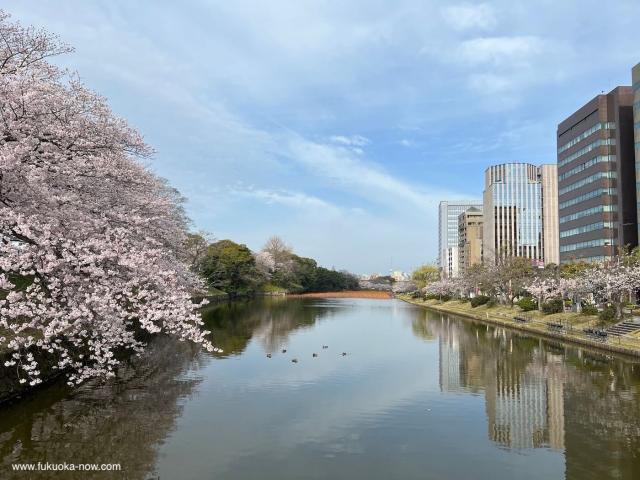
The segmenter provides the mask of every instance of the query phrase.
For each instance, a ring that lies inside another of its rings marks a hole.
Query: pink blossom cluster
[[[15,369],[22,383],[40,384],[41,372],[32,352],[36,351],[53,356],[56,368],[69,371],[69,383],[77,384],[88,378],[114,376],[119,351],[141,352],[145,344],[135,335],[143,330],[150,333],[163,332],[204,345],[207,349],[215,350],[207,338],[191,294],[202,286],[180,259],[188,225],[179,194],[140,162],[152,153],[139,134],[111,112],[104,99],[84,87],[73,75],[50,64],[48,58],[71,50],[49,34],[11,22],[6,14],[0,11],[0,240],[0,350],[9,349],[13,356],[2,366]]]

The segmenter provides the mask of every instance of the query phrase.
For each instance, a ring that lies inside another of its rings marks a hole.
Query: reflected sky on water
[[[121,462],[127,478],[240,479],[360,478],[365,479],[555,478],[562,479],[640,478],[640,365],[628,360],[606,356],[427,311],[396,300],[334,299],[269,299],[208,307],[204,319],[225,354],[214,356],[168,339],[157,339],[145,358],[125,368],[122,380],[104,385],[87,385],[74,394],[58,384],[46,388],[23,402],[0,409],[0,479],[8,472],[12,462],[62,461]],[[122,478],[98,474],[91,478]]]

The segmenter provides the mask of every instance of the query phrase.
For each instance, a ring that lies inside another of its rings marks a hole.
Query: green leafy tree
[[[249,248],[244,245],[238,244],[230,240],[222,240],[209,245],[207,251],[202,260],[201,272],[210,287],[216,288],[226,292],[232,296],[252,294],[264,280],[263,275],[256,265],[254,256]]]
[[[416,283],[419,288],[424,288],[427,284],[435,282],[440,279],[440,274],[439,269],[437,266],[430,264],[424,264],[417,268],[412,274],[412,280]]]

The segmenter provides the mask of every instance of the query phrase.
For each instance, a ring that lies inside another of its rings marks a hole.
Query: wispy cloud
[[[512,67],[523,64],[527,64],[531,62],[535,56],[545,53],[545,44],[540,38],[533,36],[502,36],[500,37],[481,37],[463,41],[460,45],[458,51],[458,60],[467,65],[488,65],[498,67]]]
[[[443,17],[447,24],[457,30],[466,30],[478,28],[484,30],[489,30],[496,26],[497,20],[494,8],[490,5],[485,3],[478,4],[462,3],[445,7],[442,11]]]
[[[257,199],[267,204],[277,204],[289,207],[301,209],[306,211],[319,209],[336,213],[342,211],[339,207],[318,197],[299,192],[291,191],[283,189],[277,190],[272,190],[265,188],[244,187],[240,184],[229,188],[228,190],[231,195],[240,197]]]
[[[410,207],[422,210],[431,210],[442,196],[449,194],[434,185],[422,185],[421,188],[399,179],[390,174],[380,167],[353,154],[349,149],[313,142],[297,136],[289,141],[290,158],[306,167],[310,174],[323,176],[334,184],[366,198],[370,201],[396,208]]]

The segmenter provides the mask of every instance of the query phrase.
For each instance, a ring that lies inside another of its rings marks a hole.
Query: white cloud
[[[544,43],[540,38],[533,36],[504,36],[500,37],[481,37],[463,41],[458,48],[458,60],[469,65],[488,65],[500,67],[503,66],[510,67],[528,63],[535,56],[543,53],[545,49]]]
[[[353,147],[362,147],[366,146],[370,144],[370,140],[364,136],[358,135],[347,136],[339,135],[330,136],[330,140],[334,143],[346,146]]]
[[[342,188],[365,197],[369,200],[397,208],[407,207],[407,201],[412,208],[432,210],[439,200],[449,193],[432,185],[424,185],[420,188],[395,177],[373,163],[353,154],[349,149],[310,141],[298,136],[290,140],[289,147],[291,159],[306,166],[310,173],[323,176]]]
[[[445,7],[442,12],[443,17],[448,25],[459,31],[472,29],[476,28],[485,30],[489,30],[496,26],[497,22],[496,16],[493,7],[487,4],[474,4],[465,3],[456,5]]]
[[[269,204],[279,204],[287,207],[298,208],[306,210],[315,210],[319,209],[336,213],[340,212],[340,208],[333,204],[317,197],[300,192],[291,191],[286,189],[274,190],[265,188],[243,187],[240,185],[229,188],[229,193],[235,196],[249,198],[254,198]]]

